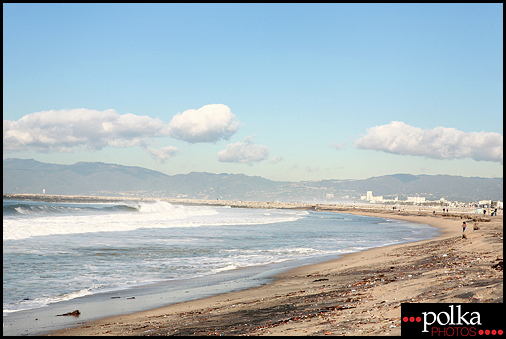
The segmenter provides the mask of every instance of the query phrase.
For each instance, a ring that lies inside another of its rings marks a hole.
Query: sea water
[[[337,213],[282,209],[254,209],[206,206],[191,206],[175,205],[164,201],[148,202],[88,203],[56,203],[29,201],[3,200],[3,306],[4,320],[12,313],[46,306],[63,301],[104,292],[124,289],[171,280],[194,279],[240,268],[309,259],[313,262],[334,258],[342,254],[382,246],[431,238],[437,234],[437,230],[429,226],[396,220]]]

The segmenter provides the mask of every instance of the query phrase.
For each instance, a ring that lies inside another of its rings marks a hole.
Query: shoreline
[[[503,274],[498,265],[502,262],[502,216],[471,222],[466,239],[462,239],[461,217],[414,213],[407,215],[381,212],[347,211],[338,212],[391,218],[427,224],[441,229],[442,233],[436,238],[416,242],[382,247],[346,254],[337,259],[307,266],[298,267],[283,273],[270,283],[258,287],[170,305],[160,308],[93,321],[76,327],[55,331],[50,335],[257,335],[304,335],[321,334],[354,335],[400,335],[400,305],[404,302],[503,302]]]
[[[437,238],[370,249],[363,251],[345,254],[339,258],[311,265],[297,267],[284,272],[267,284],[260,286],[165,306],[144,311],[99,319],[73,327],[50,332],[49,335],[193,335],[222,334],[227,335],[302,335],[321,334],[372,335],[400,335],[400,303],[408,302],[502,302],[502,229],[503,223],[502,216],[483,218],[475,214],[457,213],[432,213],[413,210],[395,211],[361,206],[323,205],[305,204],[307,209],[397,219],[430,225],[443,230]],[[462,220],[471,221],[466,231],[468,238],[462,239]],[[501,270],[491,268],[501,262]],[[270,203],[261,203],[274,208]]]

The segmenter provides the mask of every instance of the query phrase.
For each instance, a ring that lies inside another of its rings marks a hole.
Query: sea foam
[[[73,204],[44,204],[40,205],[24,204],[12,206],[9,211],[17,211],[19,215],[5,213],[6,208],[4,205],[3,232],[3,240],[16,240],[40,236],[58,235],[97,232],[106,232],[129,231],[146,228],[196,227],[207,225],[262,224],[295,220],[308,212],[303,211],[289,212],[279,211],[275,214],[259,212],[252,209],[244,213],[234,213],[228,208],[223,207],[174,205],[164,201],[154,202],[122,203],[114,204],[92,204],[69,206]]]

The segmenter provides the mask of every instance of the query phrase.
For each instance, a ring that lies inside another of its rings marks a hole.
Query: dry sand
[[[340,208],[340,212],[399,219],[431,225],[443,229],[439,238],[406,244],[383,247],[349,254],[332,261],[297,268],[285,273],[273,282],[263,286],[172,305],[142,312],[112,317],[53,332],[51,335],[401,335],[401,303],[413,302],[460,303],[503,303],[503,215],[492,217],[477,217],[473,215],[445,215],[420,212],[399,212],[346,210]],[[461,226],[463,221],[468,221],[464,239]]]

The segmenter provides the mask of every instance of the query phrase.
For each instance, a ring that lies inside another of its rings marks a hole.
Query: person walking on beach
[[[462,238],[466,238],[466,235],[464,234],[466,227],[466,222],[464,221],[462,225],[463,233]]]

